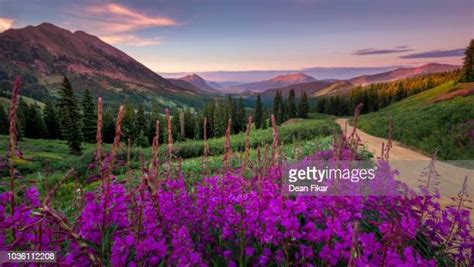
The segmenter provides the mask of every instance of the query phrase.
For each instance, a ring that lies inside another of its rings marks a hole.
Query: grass
[[[72,219],[77,210],[74,201],[79,184],[85,184],[84,191],[92,191],[97,187],[97,183],[85,183],[88,176],[94,174],[97,170],[90,170],[86,167],[94,162],[95,144],[83,143],[83,154],[79,156],[69,154],[66,142],[58,140],[30,139],[24,138],[19,143],[19,147],[23,154],[23,159],[15,160],[15,167],[24,178],[17,181],[21,183],[29,182],[38,184],[40,191],[44,190],[43,186],[45,181],[46,165],[48,170],[48,184],[52,185],[58,182],[69,169],[74,168],[76,175],[61,186],[54,201],[54,206],[65,213],[69,219]],[[333,129],[337,126],[329,116],[313,114],[312,119],[298,120],[298,122],[282,125],[279,130],[283,156],[289,160],[296,160],[313,153],[318,149],[328,149],[332,141]],[[174,144],[174,155],[183,158],[182,170],[187,181],[191,183],[203,176],[202,159],[203,142],[191,140]],[[207,165],[209,174],[213,174],[222,168],[222,156],[224,144],[224,138],[209,139],[210,152]],[[250,156],[250,162],[256,162],[256,147],[260,145],[262,155],[264,145],[268,144],[269,150],[273,139],[271,129],[252,130],[250,141],[251,145]],[[243,133],[231,136],[232,149],[233,153],[230,162],[233,167],[240,166],[243,155],[245,137]],[[132,147],[130,167],[132,172],[139,172],[140,166],[140,153],[143,153],[145,160],[151,159],[151,148],[142,148]],[[124,143],[118,153],[117,157],[124,161],[128,152]],[[119,180],[125,179],[126,167],[122,167],[114,172]],[[8,138],[4,134],[0,138],[0,147],[7,147]],[[104,144],[103,151],[110,152],[110,145]],[[161,145],[162,152],[161,156],[165,156],[166,145]],[[4,181],[8,173],[4,170],[0,175]]]
[[[45,104],[32,98],[24,96],[21,96],[21,98],[26,104],[31,105],[36,105],[40,107],[40,108],[44,108],[45,106]],[[10,99],[4,97],[0,97],[0,107],[3,106],[4,108],[8,108],[10,104]]]
[[[69,155],[67,145],[65,141],[57,140],[33,139],[23,138],[19,143],[19,147],[22,152],[25,160],[18,160],[16,167],[21,174],[28,175],[39,171],[43,171],[45,162],[48,162],[49,169],[65,171],[73,167],[79,170],[93,161],[93,156],[95,152],[95,144],[82,143],[83,153],[81,156]],[[307,140],[314,140],[320,137],[332,135],[334,128],[338,126],[328,117],[323,116],[318,119],[310,119],[302,120],[295,124],[282,125],[279,130],[281,143],[284,145]],[[184,159],[196,158],[202,156],[203,150],[203,140],[190,140],[173,144],[174,156]],[[266,144],[272,144],[272,129],[252,129],[250,137],[251,148],[262,147]],[[222,136],[221,138],[212,138],[208,140],[210,151],[209,156],[220,156],[224,151],[224,144],[225,140]],[[231,135],[232,151],[244,151],[245,133]],[[131,152],[132,158],[138,165],[138,152],[141,150],[146,158],[150,158],[151,148],[145,148],[143,149],[134,147]],[[6,135],[0,135],[0,147],[6,148],[8,139]],[[161,155],[165,155],[166,145],[161,145],[160,149]],[[118,155],[125,158],[126,149],[122,149]],[[108,151],[111,145],[105,144],[103,150]],[[125,144],[121,147],[125,148]]]
[[[472,135],[474,132],[474,95],[468,96],[458,96],[444,101],[436,102],[437,98],[448,93],[468,87],[473,88],[474,84],[456,84],[453,82],[449,82],[442,85],[415,95],[375,112],[366,114],[361,116],[359,126],[362,130],[373,135],[381,137],[387,137],[387,133],[389,117],[392,116],[394,125],[393,134],[393,138],[408,146],[422,151],[428,154],[432,154],[437,149],[438,155],[441,159],[458,160],[463,160],[474,159],[474,145]]]

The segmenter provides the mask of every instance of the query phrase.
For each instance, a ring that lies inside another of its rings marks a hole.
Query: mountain
[[[223,81],[217,82],[206,80],[207,84],[212,87],[216,89],[221,92],[226,92],[231,93],[236,91],[231,88],[233,88],[242,84],[243,84],[242,82],[230,81]]]
[[[285,87],[294,84],[299,84],[312,82],[317,81],[316,79],[303,73],[296,73],[294,74],[290,74],[277,76],[271,79],[257,82],[243,84],[235,86],[228,89],[232,89],[236,92],[250,91],[257,92],[263,92],[269,89]]]
[[[354,88],[354,86],[351,82],[347,81],[336,81],[327,87],[315,92],[310,95],[312,97],[325,96],[338,95],[348,93]]]
[[[294,89],[295,91],[296,96],[299,97],[304,91],[309,96],[310,96],[323,89],[326,88],[332,84],[331,82],[319,81],[315,81],[313,82],[294,84],[288,86],[277,88],[267,90],[261,93],[260,93],[262,97],[272,97],[277,93],[275,92],[280,91],[282,93],[283,97],[287,97],[291,89]]]
[[[193,75],[189,75],[179,78],[179,80],[182,80],[187,82],[195,86],[203,91],[210,92],[217,92],[217,90],[209,85],[205,80],[196,74],[191,74]]]
[[[349,80],[349,82],[356,86],[361,85],[368,85],[368,84],[385,82],[422,75],[450,71],[452,71],[460,68],[460,66],[446,64],[430,63],[419,67],[405,68],[400,68],[390,71],[376,74],[372,75],[365,75],[356,77]]]
[[[75,90],[90,89],[94,95],[103,95],[106,101],[120,103],[127,99],[132,102],[142,103],[149,103],[154,100],[167,106],[173,105],[172,103],[184,106],[202,103],[202,97],[195,91],[177,86],[165,79],[123,52],[104,42],[97,37],[81,31],[71,32],[49,23],[44,23],[37,26],[29,26],[19,29],[11,29],[0,33],[0,88],[4,90],[10,90],[9,83],[13,80],[15,75],[20,75],[23,81],[22,94],[38,99],[50,98],[60,86],[63,75],[67,76]]]
[[[217,82],[206,80],[206,83],[211,87],[215,89],[222,89],[223,87],[222,85]]]
[[[168,78],[167,80],[169,81],[176,86],[184,89],[198,93],[204,93],[200,88],[191,83],[184,80],[178,79]]]

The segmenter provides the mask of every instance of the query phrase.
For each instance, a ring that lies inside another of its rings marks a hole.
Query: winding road
[[[452,205],[457,205],[456,197],[463,187],[463,184],[466,176],[468,186],[466,190],[471,199],[474,198],[474,170],[467,169],[458,167],[438,160],[435,164],[436,171],[440,174],[436,186],[440,192],[441,198],[439,203],[443,206]],[[416,190],[422,183],[419,179],[420,175],[424,168],[428,165],[431,158],[418,152],[405,147],[398,142],[392,140],[392,147],[390,151],[389,159],[390,165],[401,172],[396,178],[406,183],[412,188]],[[387,139],[376,137],[357,129],[357,133],[363,143],[368,151],[373,153],[376,158],[381,152],[382,143],[387,143]],[[343,118],[339,118],[335,120],[341,128],[349,133],[354,129],[348,123],[348,119]],[[471,209],[470,218],[472,224],[474,221],[474,211],[472,208],[472,202],[464,204]]]

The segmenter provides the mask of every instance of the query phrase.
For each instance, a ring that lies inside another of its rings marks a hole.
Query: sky
[[[247,73],[259,74],[259,78],[279,73],[304,71],[322,78],[340,78],[358,71],[375,72],[401,66],[415,66],[431,62],[461,64],[463,50],[474,35],[474,1],[470,0],[304,0],[283,1],[277,0],[206,1],[190,0],[156,1],[136,0],[119,1],[15,0],[0,0],[0,32],[10,28],[17,28],[49,22],[72,31],[82,30],[95,35],[125,52],[153,70],[166,76],[175,76],[187,73],[199,73],[217,80],[232,80],[236,73],[248,80],[257,79],[255,75],[243,75]]]

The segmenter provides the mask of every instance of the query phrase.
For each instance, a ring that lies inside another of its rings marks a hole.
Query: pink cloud
[[[72,21],[67,21],[72,25],[78,26],[82,29],[92,33],[96,35],[109,44],[120,44],[132,46],[144,46],[157,45],[162,42],[163,37],[157,37],[141,36],[136,32],[145,29],[179,25],[175,20],[167,17],[148,14],[142,11],[133,9],[123,5],[115,3],[105,3],[103,4],[96,4],[78,8],[81,12],[75,12],[72,15]]]
[[[113,35],[110,35],[100,36],[101,39],[106,42],[110,44],[120,44],[132,46],[144,46],[157,45],[161,43],[163,38],[162,37],[146,38],[141,37],[131,34],[117,34]]]
[[[9,29],[13,26],[14,20],[8,18],[2,17],[0,17],[0,32],[2,32]]]
[[[149,28],[169,26],[174,26],[178,24],[176,21],[170,18],[161,16],[151,16],[137,10],[132,9],[122,5],[114,3],[109,3],[107,4],[89,6],[85,8],[85,11],[88,16],[88,19],[94,20],[96,24],[102,32],[111,33],[121,33],[130,32],[142,29]]]

